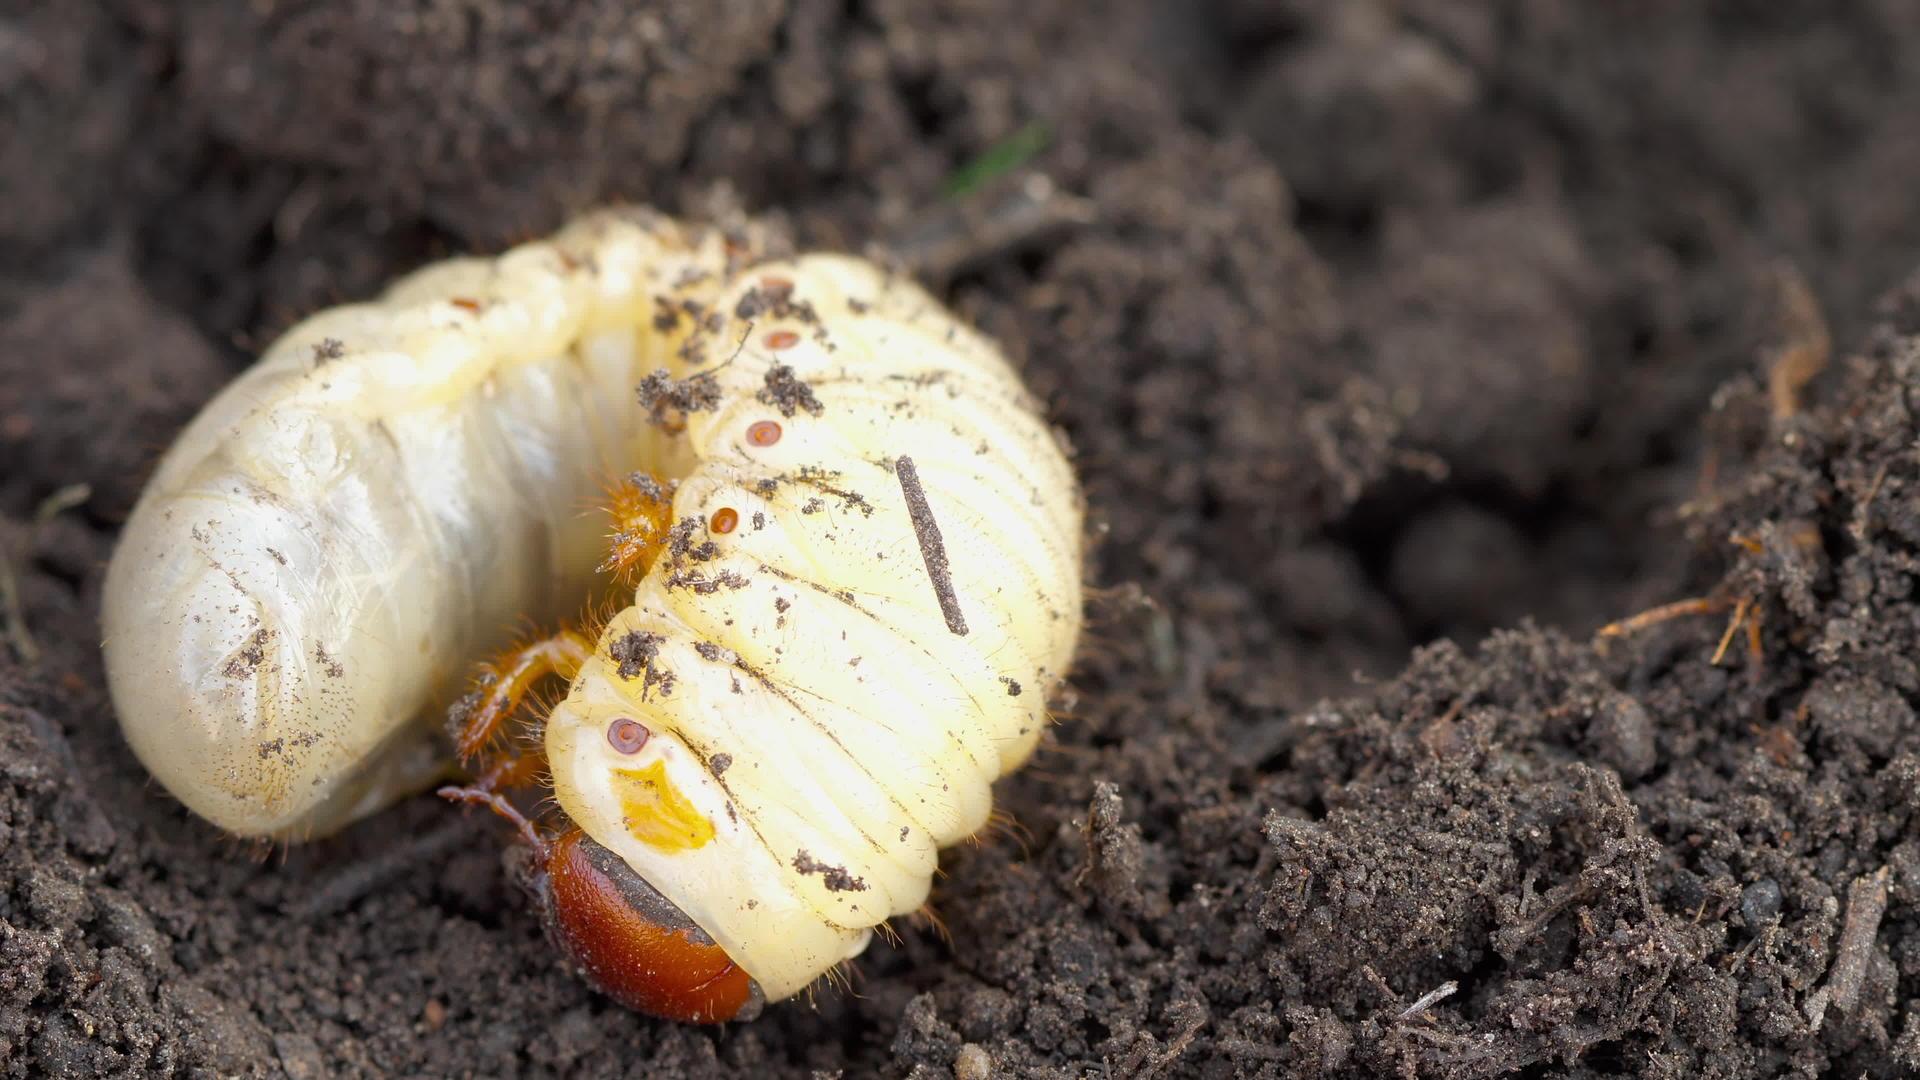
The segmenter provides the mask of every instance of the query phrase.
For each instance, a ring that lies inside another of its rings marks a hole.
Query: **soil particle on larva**
[[[713,410],[720,402],[721,394],[716,381],[707,373],[697,374],[685,379],[674,379],[662,368],[645,377],[637,389],[638,404],[655,424],[664,426],[681,422],[680,414]]]
[[[669,694],[676,677],[671,671],[656,669],[660,643],[664,640],[660,635],[643,631],[628,631],[609,644],[609,655],[617,664],[616,672],[623,679],[645,678],[645,687],[659,686],[663,694]]]
[[[762,318],[771,319],[792,320],[811,325],[819,324],[820,319],[810,301],[793,299],[793,282],[784,278],[767,278],[748,290],[737,303],[733,313],[736,318],[751,322]]]
[[[865,881],[853,875],[843,866],[825,864],[815,859],[804,849],[796,853],[792,861],[793,868],[802,874],[819,875],[825,887],[832,892],[853,892],[866,891],[869,887]]]
[[[823,415],[824,407],[815,394],[811,385],[798,377],[792,367],[784,364],[774,364],[766,373],[764,387],[756,393],[756,400],[777,409],[783,417],[790,418],[802,410],[813,417]]]

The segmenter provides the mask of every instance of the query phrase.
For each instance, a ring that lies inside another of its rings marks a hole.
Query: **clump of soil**
[[[1676,1076],[1895,1075],[1920,1066],[1915,596],[1920,358],[1920,175],[1920,18],[1897,4],[1212,3],[983,1],[966,5],[465,0],[321,5],[84,0],[0,14],[0,82],[12,122],[0,153],[0,542],[20,617],[0,617],[0,1069],[9,1075],[1046,1076]],[[146,468],[196,406],[290,320],[446,252],[491,249],[616,197],[690,214],[731,203],[782,214],[805,244],[860,249],[912,234],[948,181],[1008,140],[1044,143],[1023,166],[1092,205],[1092,219],[968,253],[945,295],[1006,343],[1075,446],[1097,523],[1089,575],[1102,590],[1065,716],[1037,761],[999,789],[1019,827],[948,853],[935,901],[948,933],[911,923],[861,961],[856,985],[721,1031],[661,1024],[616,1010],[560,969],[503,868],[504,829],[422,797],[323,843],[256,860],[166,800],[119,741],[97,659],[99,575]],[[1832,368],[1780,404],[1782,279],[1806,282],[1837,343]],[[1607,621],[1687,597],[1697,612],[1596,641]]]

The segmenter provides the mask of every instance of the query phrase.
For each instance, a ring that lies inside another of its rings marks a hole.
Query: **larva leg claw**
[[[497,814],[513,823],[528,844],[543,862],[549,856],[549,844],[536,825],[524,815],[508,800],[496,790],[478,785],[461,787],[449,785],[438,790],[437,795],[450,801],[486,805]]]

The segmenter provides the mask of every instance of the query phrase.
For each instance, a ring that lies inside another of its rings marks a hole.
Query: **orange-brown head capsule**
[[[616,855],[573,828],[548,844],[545,864],[534,869],[527,884],[540,903],[549,939],[571,959],[590,983],[626,1007],[664,1018],[696,1024],[753,1019],[765,1004],[760,987],[717,944]]]

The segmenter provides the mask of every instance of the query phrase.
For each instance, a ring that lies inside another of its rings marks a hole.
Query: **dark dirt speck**
[[[776,363],[767,372],[762,389],[756,393],[756,399],[777,409],[783,417],[792,418],[799,410],[814,416],[820,416],[825,409],[815,394],[811,385],[798,377],[791,366]]]

